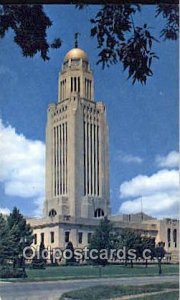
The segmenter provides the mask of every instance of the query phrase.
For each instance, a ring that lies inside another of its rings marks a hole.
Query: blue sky
[[[59,35],[63,41],[62,47],[58,50],[51,50],[49,54],[51,59],[47,62],[43,61],[38,54],[32,59],[23,57],[19,48],[13,42],[13,33],[9,31],[4,39],[0,40],[0,138],[0,208],[6,211],[16,205],[26,215],[38,215],[44,196],[44,151],[46,115],[48,103],[57,101],[58,74],[65,55],[73,46],[74,32],[80,32],[79,46],[87,52],[94,75],[95,85],[95,97],[97,101],[101,100],[107,105],[107,114],[109,125],[110,155],[110,174],[111,204],[113,213],[136,212],[140,210],[140,198],[142,197],[144,211],[157,217],[176,216],[178,196],[177,154],[178,146],[178,42],[165,42],[157,43],[154,48],[160,59],[153,63],[154,76],[148,80],[146,87],[139,84],[132,85],[126,74],[122,72],[122,65],[116,65],[104,70],[96,64],[98,51],[96,47],[96,41],[90,37],[90,24],[87,20],[94,16],[97,9],[96,5],[82,11],[75,10],[74,6],[60,6],[50,5],[45,7],[46,12],[53,21],[53,25],[48,31],[48,39],[52,40]],[[163,24],[163,19],[154,19],[154,7],[146,6],[135,18],[135,24],[148,23],[152,28],[154,35],[158,36]]]

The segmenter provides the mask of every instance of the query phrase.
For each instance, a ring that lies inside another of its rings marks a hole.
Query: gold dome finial
[[[88,62],[88,57],[85,51],[79,48],[78,45],[78,36],[81,34],[78,32],[77,31],[74,35],[74,44],[75,42],[74,48],[69,51],[66,55],[64,59],[65,62],[69,60],[70,59],[81,59]]]
[[[88,58],[86,52],[83,50],[79,48],[74,48],[70,50],[66,55],[64,59],[64,61],[68,61],[70,59],[81,59],[88,62]]]

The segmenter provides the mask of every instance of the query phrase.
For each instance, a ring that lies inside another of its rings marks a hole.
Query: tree
[[[97,44],[97,48],[100,50],[97,64],[101,64],[103,68],[120,62],[128,73],[128,78],[132,79],[133,84],[137,81],[145,85],[148,77],[154,75],[151,68],[153,60],[159,58],[153,50],[154,42],[159,41],[151,33],[147,24],[140,26],[136,25],[133,17],[138,14],[142,6],[134,4],[124,4],[114,5],[106,4],[101,7],[94,18],[90,20],[92,25],[91,32],[91,37],[96,38]],[[48,52],[50,48],[56,49],[60,47],[62,42],[60,38],[57,38],[51,43],[47,41],[47,29],[52,26],[52,21],[45,13],[42,5],[35,5],[30,4],[26,5],[0,5],[0,38],[3,38],[10,27],[14,32],[14,41],[22,50],[24,56],[32,57],[39,52],[44,60],[49,60]],[[160,37],[164,40],[175,40],[178,38],[179,24],[179,13],[178,4],[174,1],[175,4],[160,4],[156,5],[156,10],[155,17],[162,16],[166,22],[160,33]],[[78,4],[75,8],[82,9],[88,5]]]
[[[47,41],[47,29],[52,26],[52,22],[48,16],[45,13],[42,5],[35,5],[31,4],[21,5],[10,5],[6,4],[4,5],[0,5],[0,38],[3,38],[8,30],[8,29],[12,29],[14,33],[14,41],[22,50],[22,52],[25,57],[29,56],[32,57],[39,51],[43,60],[49,60],[48,53],[50,47],[55,49],[61,47],[61,42],[60,38],[57,38],[51,43]]]
[[[128,71],[128,78],[132,78],[133,85],[137,81],[145,84],[148,77],[154,75],[151,68],[152,60],[159,58],[152,49],[153,47],[153,43],[159,40],[150,34],[150,29],[146,23],[142,26],[137,26],[133,18],[134,15],[140,12],[142,6],[135,4],[122,4],[120,5],[103,5],[94,18],[90,20],[93,25],[91,32],[91,36],[96,38],[98,46],[100,50],[97,64],[102,64],[102,67],[108,66],[121,62],[124,69]],[[179,24],[178,5],[170,4],[160,4],[156,6],[156,17],[162,15],[166,20],[165,28],[162,29],[160,36],[166,40],[176,40],[178,37]],[[78,8],[83,9],[82,4]]]
[[[33,240],[32,230],[29,224],[26,223],[26,221],[17,208],[14,208],[11,214],[5,219],[0,213],[0,263],[2,267],[0,271],[0,275],[4,278],[15,277],[26,277],[25,266],[25,261],[23,255],[23,250],[26,246],[30,246]],[[11,266],[8,262],[13,262],[13,271]],[[19,267],[23,270],[19,270],[18,268]]]
[[[45,269],[46,259],[44,256],[46,256],[43,253],[43,252],[45,248],[44,243],[41,241],[40,245],[39,250],[37,250],[35,255],[34,256],[32,260],[32,268],[35,269]]]
[[[107,256],[103,258],[100,254],[102,252],[99,252],[103,249],[107,250],[107,253],[110,253],[109,252],[112,247],[112,225],[110,221],[109,221],[107,217],[103,218],[105,219],[101,219],[99,226],[96,229],[91,239],[91,242],[89,248],[92,249],[97,249],[98,251],[98,258],[92,261],[96,264],[102,265],[105,266],[108,262]]]
[[[131,266],[132,268],[133,266],[133,261],[130,257],[128,252],[132,249],[135,250],[136,260],[139,258],[142,260],[145,260],[146,264],[146,268],[147,266],[147,259],[145,259],[144,254],[143,256],[145,250],[149,250],[148,254],[149,254],[152,259],[155,247],[155,239],[151,237],[143,236],[139,233],[131,229],[125,228],[121,230],[121,232],[116,235],[115,243],[114,244],[114,248],[119,249],[125,249],[125,266],[127,266],[128,261],[130,258]]]
[[[6,259],[8,259],[8,252],[9,242],[8,244],[9,236],[9,232],[7,224],[7,220],[4,218],[2,214],[0,214],[0,265],[3,265]]]
[[[20,260],[24,262],[23,257],[23,249],[28,246],[32,245],[33,237],[32,230],[29,224],[27,224],[25,219],[23,216],[16,207],[15,207],[10,215],[8,216],[7,221],[8,228],[9,232],[9,240],[8,238],[9,246],[9,258],[13,259],[13,263],[14,269],[18,264]]]
[[[124,262],[126,267],[129,257],[129,250],[131,249],[136,250],[136,255],[140,252],[141,242],[141,235],[137,233],[130,229],[126,228],[124,228],[118,236],[116,244],[116,248],[119,249],[125,249],[125,258]],[[131,265],[133,268],[133,262],[131,259]]]
[[[135,244],[136,253],[137,257],[136,259],[140,258],[141,260],[145,260],[145,265],[147,268],[148,264],[148,259],[150,259],[145,257],[149,256],[151,260],[153,257],[153,255],[155,247],[155,238],[146,236],[140,236],[139,243],[137,244]]]
[[[154,251],[154,255],[157,259],[158,263],[159,275],[163,274],[162,273],[162,260],[164,257],[166,252],[164,248],[164,244],[163,242],[159,242],[155,248]]]
[[[66,255],[67,259],[66,260],[66,264],[74,264],[76,261],[74,255],[74,247],[72,242],[70,241],[69,241],[66,246],[66,251],[67,249]]]

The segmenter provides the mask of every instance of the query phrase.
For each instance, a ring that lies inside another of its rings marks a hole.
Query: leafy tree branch
[[[134,16],[142,10],[143,5],[131,4],[127,4],[111,5],[107,4],[101,6],[97,13],[90,21],[92,25],[90,36],[96,39],[97,47],[99,50],[97,64],[102,65],[102,68],[109,67],[113,64],[121,63],[128,74],[128,78],[132,78],[132,83],[139,82],[144,85],[149,77],[153,75],[152,66],[153,61],[158,58],[153,48],[155,43],[157,43],[159,38],[166,40],[177,40],[179,29],[179,14],[178,5],[174,4],[160,4],[156,5],[155,16],[156,18],[161,16],[165,20],[165,24],[160,33],[158,38],[153,36],[148,25],[138,26],[134,21]],[[44,11],[43,6],[30,4],[22,5],[6,5],[0,5],[0,38],[3,38],[9,29],[13,30],[14,34],[14,41],[22,50],[23,56],[28,57],[32,57],[39,52],[43,60],[49,60],[48,52],[50,48],[57,49],[61,47],[62,42],[59,37],[55,38],[52,42],[48,41],[47,36],[47,30],[54,24]],[[87,4],[79,4],[75,7],[81,10],[87,7]]]

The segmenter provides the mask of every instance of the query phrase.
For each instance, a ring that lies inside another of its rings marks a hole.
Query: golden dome
[[[82,59],[88,61],[88,59],[87,55],[85,51],[79,48],[74,48],[70,50],[66,55],[64,60],[66,61],[70,59]]]

